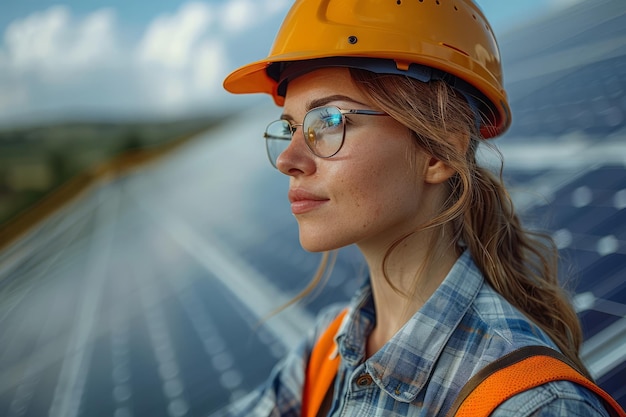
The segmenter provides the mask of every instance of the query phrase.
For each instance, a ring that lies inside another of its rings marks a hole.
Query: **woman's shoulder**
[[[527,346],[544,346],[559,351],[554,342],[531,320],[486,284],[481,290],[447,345],[445,356],[455,356],[460,358],[456,374],[452,378],[462,385],[461,377],[466,378],[475,374],[489,364],[514,351]],[[527,416],[539,417],[544,416],[609,416],[598,396],[582,386],[568,381],[554,381],[518,394],[501,404],[492,415],[496,417]],[[459,355],[461,349],[465,350],[464,354]]]
[[[527,317],[487,285],[485,284],[452,332],[441,354],[438,364],[448,364],[444,366],[438,366],[434,373],[439,373],[442,379],[452,381],[449,385],[459,387],[464,385],[467,380],[491,363],[521,348],[529,346],[543,346],[558,350],[553,341],[536,325]]]
[[[466,350],[460,362],[456,379],[461,375],[473,375],[490,363],[514,351],[527,346],[545,346],[559,351],[554,342],[536,324],[487,284],[481,289],[447,345],[447,349],[452,349],[454,357],[459,355],[459,346]],[[496,417],[525,416],[608,416],[599,398],[585,387],[568,381],[555,381],[523,392],[502,403],[492,415]]]
[[[593,417],[608,417],[609,415],[598,397],[587,389],[577,384],[567,381],[554,381],[525,391],[504,402],[492,413],[492,417],[519,417],[527,416],[540,417],[544,416],[555,417],[586,416]]]
[[[489,342],[511,351],[524,346],[533,345],[546,346],[556,348],[555,344],[547,334],[525,314],[507,300],[485,282],[464,318],[475,332],[481,333]]]

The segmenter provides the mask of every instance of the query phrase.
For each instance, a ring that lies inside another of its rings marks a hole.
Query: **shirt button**
[[[373,381],[371,376],[368,374],[364,374],[360,376],[359,376],[356,382],[358,386],[363,387],[365,387],[371,385]]]

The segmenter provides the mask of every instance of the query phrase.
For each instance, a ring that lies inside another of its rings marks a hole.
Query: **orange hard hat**
[[[465,95],[481,115],[480,128],[483,137],[488,138],[500,135],[511,125],[510,110],[503,84],[500,54],[492,29],[478,6],[471,0],[296,0],[286,16],[267,57],[239,68],[226,77],[223,88],[233,93],[267,93],[272,95],[276,104],[283,106],[286,79],[282,73],[287,63],[306,60],[311,68],[323,66],[345,66],[367,69],[374,72],[402,74],[424,81],[443,79]]]

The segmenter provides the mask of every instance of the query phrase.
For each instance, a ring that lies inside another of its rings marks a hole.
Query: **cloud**
[[[71,76],[78,71],[83,71],[109,63],[116,50],[114,31],[114,12],[110,9],[104,9],[93,13],[81,21],[73,20],[69,9],[63,6],[55,6],[43,12],[39,12],[10,24],[4,33],[4,66],[15,71],[35,73],[43,77]]]
[[[170,14],[163,14],[154,19],[139,42],[134,55],[137,59],[135,70],[142,75],[138,78],[141,92],[153,105],[156,110],[167,112],[183,111],[192,107],[209,103],[215,97],[229,62],[225,40],[214,27],[219,21],[218,12],[205,3],[194,2],[184,4],[177,12]]]
[[[116,35],[116,23],[115,14],[112,9],[101,9],[81,18],[74,17],[67,6],[55,6],[10,23],[5,29],[0,46],[0,91],[4,92],[0,104],[0,120],[9,121],[14,117],[40,111],[45,108],[58,113],[58,107],[64,104],[79,106],[93,102],[99,93],[92,88],[99,84],[92,81],[119,66],[121,52]]]
[[[142,62],[161,65],[173,69],[181,69],[189,65],[194,47],[206,32],[212,19],[212,12],[208,5],[196,2],[184,4],[177,13],[170,15],[162,15],[156,18],[149,26],[138,48],[138,57]]]
[[[68,6],[55,6],[15,20],[6,27],[0,42],[0,90],[3,94],[0,104],[0,123],[21,115],[80,111],[103,112],[110,114],[182,114],[199,107],[205,109],[221,106],[231,98],[221,89],[221,82],[228,71],[236,66],[233,62],[259,44],[270,44],[271,39],[259,40],[259,32],[250,33],[270,19],[285,11],[290,2],[286,0],[228,0],[221,3],[185,2],[175,12],[157,14],[138,35],[130,37],[121,13],[110,8],[100,9],[84,15],[76,15]]]
[[[244,30],[252,24],[262,10],[257,10],[257,4],[249,0],[231,0],[224,5],[222,12],[222,22],[223,26],[226,31],[237,32]]]

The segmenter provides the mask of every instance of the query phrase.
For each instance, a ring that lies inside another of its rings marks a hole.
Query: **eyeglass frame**
[[[269,123],[266,128],[263,136],[266,140],[266,151],[268,155],[268,158],[273,166],[278,169],[276,162],[278,158],[283,151],[276,156],[276,160],[273,159],[268,146],[268,139],[286,140],[291,141],[298,127],[302,127],[303,138],[307,147],[312,154],[320,158],[327,159],[336,155],[342,148],[345,140],[346,126],[346,120],[345,115],[363,115],[384,116],[388,115],[386,112],[368,109],[341,109],[340,107],[333,105],[325,105],[310,109],[305,114],[303,118],[303,123],[295,124],[286,119],[278,119]],[[310,143],[307,139],[304,130],[304,122],[309,114],[314,111],[318,111],[325,108],[333,108],[338,110],[341,116],[342,132],[341,142],[337,150],[330,155],[325,156],[319,155],[312,149]],[[268,134],[268,128],[278,121],[287,125],[291,134],[289,139],[286,138]]]

